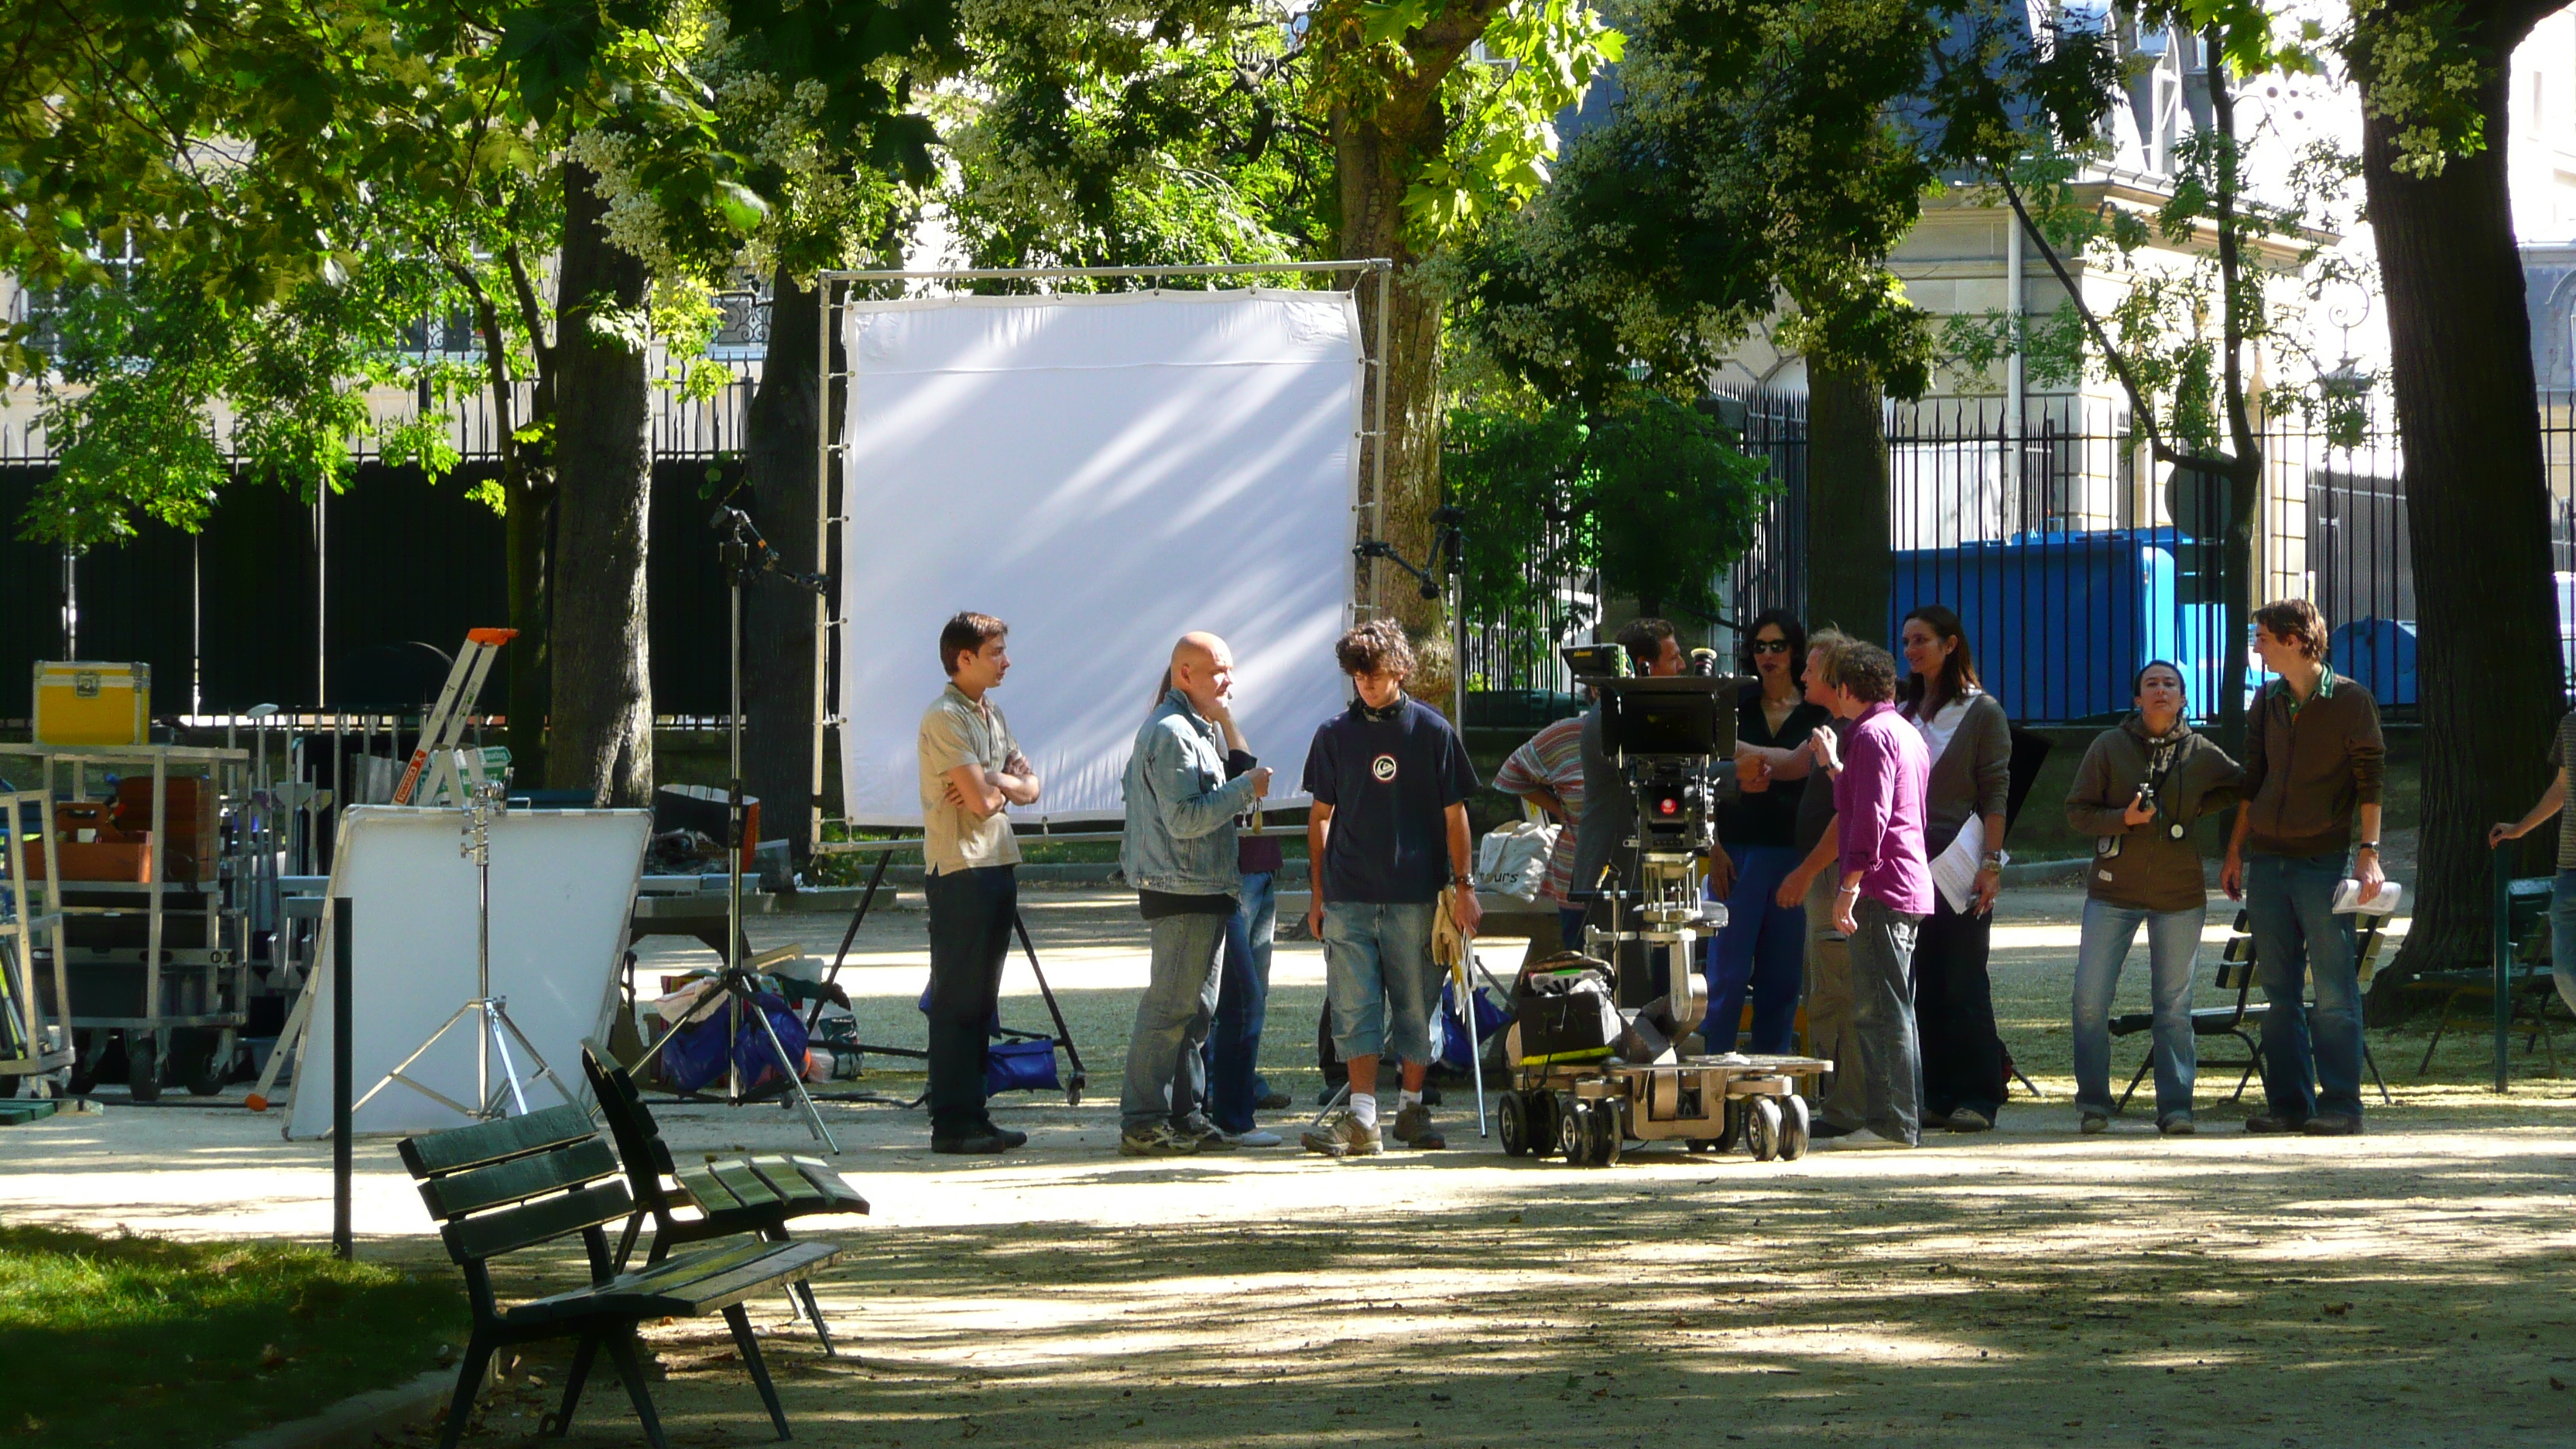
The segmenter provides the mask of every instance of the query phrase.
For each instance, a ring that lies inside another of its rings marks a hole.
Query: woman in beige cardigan
[[[1936,889],[1934,911],[1920,925],[1914,959],[1916,1016],[1923,1075],[1921,1123],[1970,1132],[1990,1129],[2006,1097],[2007,1058],[1995,1024],[1988,968],[1991,911],[2000,886],[2011,755],[2010,723],[2001,705],[1979,685],[1970,644],[1955,612],[1941,605],[1925,605],[1906,615],[1900,641],[1910,672],[1898,691],[1904,716],[1923,734],[1932,761],[1926,796],[1925,852],[1935,862],[1949,850],[1972,817],[1980,821],[1983,836],[1972,898],[1963,912]]]

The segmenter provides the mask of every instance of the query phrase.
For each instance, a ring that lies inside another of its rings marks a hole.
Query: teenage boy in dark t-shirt
[[[1349,1098],[1302,1137],[1307,1149],[1335,1157],[1378,1154],[1376,1084],[1379,1056],[1391,1048],[1400,1061],[1401,1094],[1395,1139],[1422,1150],[1446,1146],[1422,1102],[1423,1079],[1439,1045],[1432,1013],[1440,989],[1430,946],[1443,885],[1454,886],[1453,912],[1457,928],[1472,937],[1481,917],[1470,883],[1473,855],[1464,801],[1478,784],[1461,739],[1449,722],[1402,691],[1415,661],[1399,626],[1380,619],[1346,633],[1336,646],[1336,658],[1359,694],[1351,709],[1317,729],[1302,784],[1314,801],[1307,833],[1313,886],[1307,925],[1325,947],[1334,1045],[1349,1071]]]

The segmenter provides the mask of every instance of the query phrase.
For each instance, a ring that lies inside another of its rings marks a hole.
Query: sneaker
[[[1309,1151],[1336,1158],[1381,1154],[1384,1148],[1375,1129],[1361,1126],[1348,1108],[1335,1108],[1327,1113],[1318,1124],[1301,1135],[1302,1145]]]
[[[1025,1135],[987,1128],[952,1137],[933,1136],[931,1150],[940,1155],[994,1155],[1011,1150],[1025,1143]]]
[[[2100,1112],[2086,1111],[2080,1114],[2079,1123],[2079,1132],[2084,1135],[2096,1135],[2106,1132],[2110,1124],[2108,1115]]]
[[[1242,1133],[1219,1133],[1227,1146],[1237,1148],[1265,1148],[1279,1146],[1284,1140],[1278,1133],[1257,1127]]]
[[[1445,1148],[1445,1136],[1433,1127],[1426,1104],[1414,1104],[1400,1109],[1393,1125],[1392,1134],[1397,1141],[1417,1150],[1436,1150]]]
[[[2165,1115],[2158,1122],[2158,1131],[2162,1136],[2187,1136],[2194,1135],[2196,1130],[2193,1118],[2187,1114],[2178,1112]]]
[[[2362,1130],[2361,1119],[2356,1115],[2329,1113],[2316,1115],[2305,1122],[2301,1129],[2307,1136],[2335,1136],[2360,1135]]]
[[[1256,1077],[1254,1091],[1257,1110],[1274,1111],[1287,1109],[1291,1104],[1291,1098],[1286,1092],[1276,1089],[1266,1078]]]
[[[1028,1142],[1028,1135],[1024,1132],[1000,1128],[987,1120],[980,1129],[986,1134],[996,1136],[1004,1140],[1011,1149],[1023,1146]]]
[[[1812,1121],[1808,1132],[1812,1141],[1824,1141],[1845,1136],[1859,1129],[1852,1126],[1819,1118]]]
[[[1130,1157],[1164,1157],[1194,1155],[1201,1150],[1200,1140],[1174,1132],[1167,1124],[1157,1123],[1140,1131],[1122,1131],[1119,1147],[1120,1155]]]
[[[1973,1133],[1989,1131],[1994,1125],[1988,1116],[1974,1109],[1962,1107],[1954,1110],[1948,1115],[1947,1130],[1957,1133]]]
[[[2246,1132],[2257,1134],[2295,1134],[2303,1131],[2305,1120],[2272,1114],[2257,1114],[2246,1118],[2244,1124]]]
[[[1175,1136],[1195,1142],[1199,1151],[1206,1152],[1232,1150],[1235,1145],[1224,1132],[1203,1115],[1175,1125],[1172,1130]]]
[[[1861,1127],[1834,1138],[1825,1144],[1828,1149],[1852,1150],[1908,1148],[1913,1145],[1894,1138],[1883,1136],[1874,1129]]]

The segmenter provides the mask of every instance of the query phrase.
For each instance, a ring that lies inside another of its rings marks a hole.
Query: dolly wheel
[[[1594,1105],[1591,1128],[1593,1136],[1591,1159],[1593,1165],[1603,1167],[1616,1166],[1622,1154],[1625,1132],[1619,1109],[1611,1103],[1603,1102]]]
[[[1562,1124],[1558,1100],[1553,1093],[1540,1089],[1527,1092],[1527,1150],[1531,1156],[1544,1157],[1562,1150]]]
[[[1501,1147],[1508,1157],[1516,1158],[1527,1155],[1529,1147],[1526,1108],[1521,1094],[1517,1092],[1505,1092],[1498,1103],[1498,1127]]]
[[[1810,1144],[1810,1113],[1805,1099],[1793,1095],[1782,1099],[1783,1116],[1778,1157],[1784,1161],[1794,1161],[1804,1156]]]
[[[1594,1109],[1591,1104],[1577,1100],[1569,1107],[1560,1105],[1562,1150],[1566,1164],[1574,1166],[1589,1165],[1594,1140],[1592,1120]]]
[[[1750,1152],[1757,1161],[1772,1161],[1781,1154],[1782,1113],[1776,1100],[1768,1096],[1752,1100],[1747,1116],[1746,1135]]]
[[[1744,1099],[1730,1097],[1724,1101],[1721,1111],[1721,1123],[1719,1135],[1714,1139],[1715,1150],[1722,1153],[1730,1153],[1743,1143],[1747,1105]]]

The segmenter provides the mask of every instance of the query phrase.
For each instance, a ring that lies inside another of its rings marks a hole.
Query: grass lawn
[[[387,1267],[343,1263],[323,1251],[277,1244],[169,1241],[141,1236],[105,1236],[50,1228],[0,1226],[0,1444],[122,1446],[182,1449],[225,1443],[246,1432],[317,1411],[351,1394],[403,1382],[436,1365],[439,1344],[462,1342],[468,1318],[461,1282],[452,1273],[418,1278]]]

